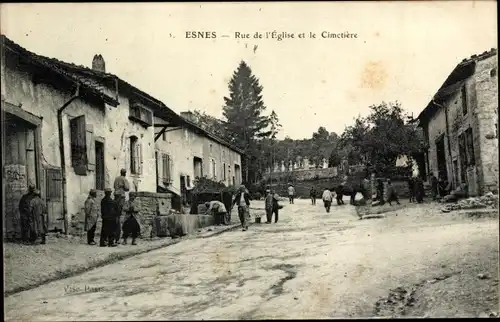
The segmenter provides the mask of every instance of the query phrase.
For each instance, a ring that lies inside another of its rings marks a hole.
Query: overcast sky
[[[275,109],[283,126],[280,137],[287,135],[295,139],[310,137],[320,125],[340,134],[358,115],[367,115],[370,104],[399,100],[405,109],[416,116],[424,107],[452,70],[462,59],[497,46],[496,5],[495,1],[413,2],[367,3],[215,3],[35,4],[1,4],[1,29],[3,34],[29,50],[39,54],[90,67],[94,54],[101,53],[105,59],[107,72],[115,74],[162,101],[176,112],[197,109],[217,117],[222,117],[223,97],[228,95],[227,82],[240,61],[246,60],[264,88],[263,97],[269,111]],[[260,39],[234,40],[234,32],[249,33],[272,31],[294,33],[317,33],[317,39]],[[357,33],[357,39],[322,39],[321,31]],[[185,31],[215,31],[217,39],[186,39]]]

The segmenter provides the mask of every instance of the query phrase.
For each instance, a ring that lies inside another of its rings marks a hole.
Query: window
[[[163,141],[167,141],[166,134],[165,130],[162,134],[162,139]]]
[[[86,117],[83,115],[70,120],[71,155],[72,165],[76,174],[79,175],[87,175],[87,171],[95,171],[95,145],[93,127],[91,124],[86,124]]]
[[[468,128],[465,132],[466,145],[467,151],[467,160],[469,165],[474,165],[475,163],[475,157],[474,150],[473,137],[472,128]]]
[[[186,182],[188,187],[191,187],[191,181],[190,176],[187,176],[186,178]]]
[[[171,183],[172,181],[172,161],[170,155],[166,154],[162,154],[162,179],[163,183],[167,185]]]
[[[130,173],[133,174],[142,174],[142,145],[138,142],[138,138],[135,136],[131,136],[130,139]]]
[[[153,113],[143,105],[137,102],[130,102],[129,113],[129,119],[133,120],[137,122],[146,127],[152,126],[153,122]]]
[[[213,147],[211,143],[209,146],[209,152],[212,153],[213,149]]]
[[[462,108],[463,115],[466,115],[468,111],[467,100],[466,85],[464,84],[461,90],[461,94]]]
[[[491,69],[490,74],[491,77],[495,77],[497,73],[496,68],[492,68],[494,69]]]
[[[225,182],[226,178],[226,165],[227,164],[223,163],[223,179]]]

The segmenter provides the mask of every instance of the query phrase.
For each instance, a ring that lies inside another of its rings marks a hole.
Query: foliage
[[[219,193],[225,191],[226,191],[227,188],[223,182],[218,182],[213,180],[206,177],[198,177],[194,182],[194,187],[192,191],[193,194],[206,193]]]
[[[367,165],[369,169],[378,173],[385,173],[395,166],[397,158],[401,156],[409,156],[422,150],[423,144],[422,138],[416,127],[405,122],[408,118],[401,106],[398,102],[386,104],[384,101],[382,104],[370,106],[371,113],[365,118],[359,117],[355,120],[355,124],[346,128],[341,138],[341,147],[349,149],[348,158],[350,164],[362,163]]]
[[[198,125],[205,130],[217,136],[226,141],[230,142],[230,136],[226,130],[226,125],[224,121],[220,119],[214,117],[203,112],[198,111],[197,109],[192,112],[197,121],[197,125]]]
[[[242,165],[245,182],[249,182],[251,177],[255,180],[260,168],[262,168],[261,157],[261,151],[259,151],[259,140],[270,137],[272,133],[268,128],[271,121],[270,117],[264,115],[266,108],[262,98],[262,93],[263,87],[259,84],[259,80],[253,75],[249,66],[242,60],[234,73],[229,83],[229,97],[224,97],[225,105],[223,108],[223,114],[226,120],[224,123],[225,130],[231,134],[230,142],[242,149],[245,153],[245,157]],[[273,116],[277,127],[277,116],[275,112]]]

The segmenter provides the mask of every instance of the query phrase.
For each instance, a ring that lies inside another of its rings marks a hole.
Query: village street
[[[499,309],[488,305],[498,302],[498,219],[488,218],[473,220],[440,213],[435,206],[427,205],[394,212],[382,219],[358,220],[354,207],[347,205],[341,207],[334,205],[331,213],[326,214],[320,200],[315,207],[307,200],[297,200],[295,206],[285,203],[278,224],[251,225],[248,231],[235,230],[211,238],[191,240],[115,263],[78,276],[54,282],[29,291],[18,293],[5,299],[5,320],[77,320],[232,319],[366,317],[385,314],[381,305],[374,313],[375,303],[388,295],[390,289],[402,287],[407,289],[422,282],[414,294],[415,299],[406,309],[405,314],[455,317],[480,315],[482,311]],[[251,207],[262,207],[262,202],[254,201]],[[484,279],[476,278],[480,272],[488,276]]]

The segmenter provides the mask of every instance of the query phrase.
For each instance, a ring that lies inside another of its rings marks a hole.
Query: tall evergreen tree
[[[259,84],[259,80],[253,75],[249,66],[242,60],[234,73],[229,83],[229,97],[224,97],[225,105],[223,108],[223,114],[227,121],[225,124],[228,133],[233,133],[232,143],[242,149],[245,153],[245,157],[242,166],[245,176],[245,182],[250,182],[250,171],[255,181],[255,173],[258,169],[252,166],[253,162],[259,155],[257,140],[267,137],[272,133],[266,130],[269,124],[269,117],[262,115],[266,108],[261,95],[263,87]]]

